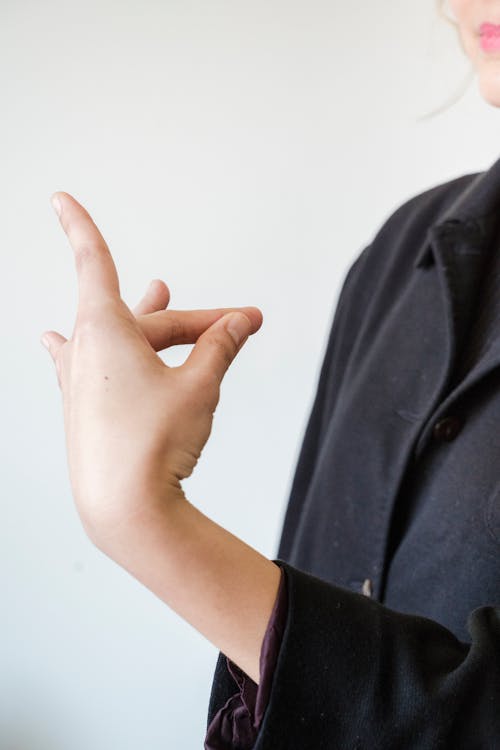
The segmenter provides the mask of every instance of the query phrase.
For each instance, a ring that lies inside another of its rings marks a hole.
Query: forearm
[[[157,500],[139,513],[117,525],[112,533],[92,538],[97,547],[135,577],[224,653],[257,683],[259,682],[259,661],[261,646],[280,582],[280,570],[278,566],[203,514],[179,493],[172,497]]]

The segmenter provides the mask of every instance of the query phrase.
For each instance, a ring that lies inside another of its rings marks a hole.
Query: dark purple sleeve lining
[[[254,746],[269,699],[274,671],[280,648],[287,617],[288,600],[285,574],[281,568],[281,578],[275,602],[264,637],[259,660],[260,672],[260,681],[258,685],[226,656],[227,669],[234,679],[238,690],[217,713],[208,727],[203,750],[251,750]]]

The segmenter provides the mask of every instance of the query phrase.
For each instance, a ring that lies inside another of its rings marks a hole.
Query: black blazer
[[[394,211],[349,269],[342,286],[293,483],[277,558],[285,571],[289,595],[288,618],[267,708],[254,750],[321,750],[500,749],[500,300],[500,157],[487,171],[462,176],[417,194]],[[209,708],[209,722],[236,688],[219,653]],[[483,265],[488,257],[499,280],[495,295],[478,318]]]

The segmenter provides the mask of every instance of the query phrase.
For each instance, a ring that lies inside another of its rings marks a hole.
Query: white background
[[[319,0],[59,0],[0,0],[1,335],[1,432],[2,512],[0,528],[1,621],[0,658],[0,747],[4,750],[190,750],[202,748],[216,649],[136,580],[92,546],[81,527],[69,489],[60,395],[52,360],[38,339],[45,329],[71,336],[77,297],[73,254],[48,200],[54,190],[67,190],[87,207],[109,243],[119,271],[123,299],[133,307],[152,278],[163,278],[171,289],[171,308],[188,309],[252,304],[263,310],[264,326],[247,343],[226,375],[211,437],[193,476],[183,484],[188,498],[205,513],[269,557],[275,557],[288,494],[340,286],[351,263],[397,206],[415,194],[458,175],[487,169],[498,157],[498,111],[482,101],[474,80],[459,103],[428,121],[418,118],[444,104],[459,89],[470,68],[449,26],[437,17],[433,0],[382,0],[354,3]],[[177,347],[161,355],[166,363],[182,362],[191,347]]]

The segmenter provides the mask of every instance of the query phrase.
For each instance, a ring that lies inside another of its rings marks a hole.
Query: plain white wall
[[[394,209],[412,195],[455,176],[488,168],[498,156],[499,113],[481,99],[474,80],[461,102],[429,121],[417,118],[443,104],[460,86],[469,68],[450,27],[436,17],[433,0],[380,0],[353,4],[321,0],[52,0],[0,0],[1,204],[2,464],[0,698],[1,750],[153,750],[202,748],[216,649],[138,582],[92,546],[83,531],[72,500],[66,464],[61,398],[52,361],[38,339],[49,328],[71,336],[77,296],[73,254],[48,201],[55,189],[69,191],[88,208],[109,243],[119,270],[123,299],[133,307],[152,278],[163,278],[172,290],[170,307],[184,309],[252,304],[261,307],[265,321],[226,374],[212,435],[193,476],[183,484],[187,495],[202,511],[271,558],[276,556],[283,515],[339,290],[348,267]],[[178,347],[160,355],[168,364],[182,362],[191,347]]]

